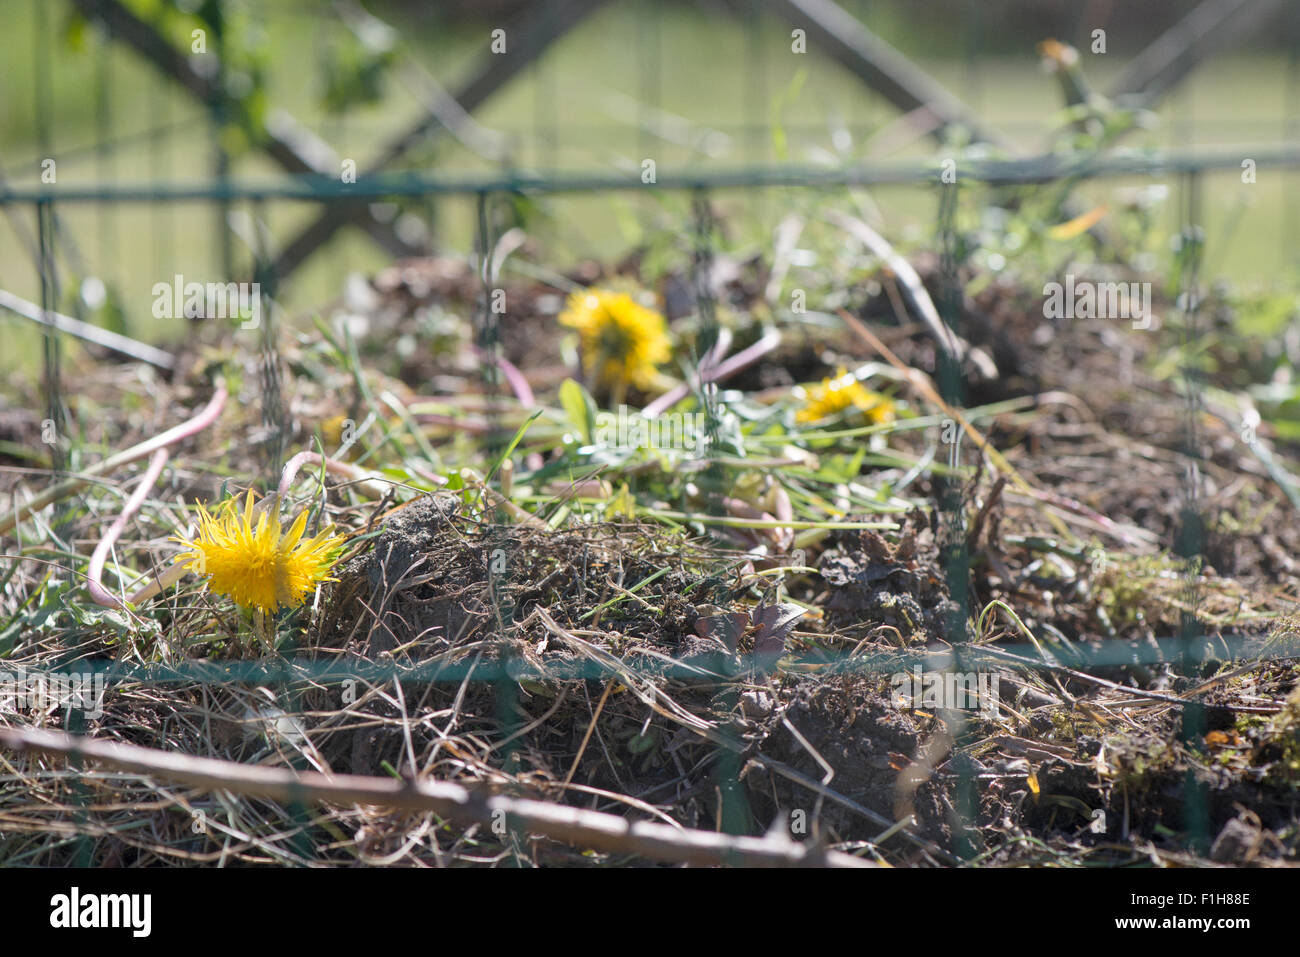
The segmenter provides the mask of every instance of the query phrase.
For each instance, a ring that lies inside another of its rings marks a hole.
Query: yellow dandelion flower
[[[825,378],[820,385],[796,389],[796,395],[804,400],[804,405],[796,414],[796,421],[800,423],[813,423],[851,409],[861,413],[872,424],[879,424],[893,420],[895,405],[887,396],[865,388],[853,375],[840,368],[835,379]]]
[[[586,373],[596,386],[621,388],[629,383],[645,389],[653,385],[658,367],[672,356],[665,318],[657,312],[638,303],[629,294],[600,289],[573,292],[559,318],[560,323],[576,330],[579,334]]]
[[[173,539],[190,548],[178,557],[187,569],[206,576],[211,590],[229,596],[241,607],[273,612],[280,608],[300,605],[318,582],[335,580],[327,577],[337,548],[344,540],[343,536],[333,536],[331,527],[304,541],[307,511],[300,513],[286,533],[282,532],[277,508],[267,510],[255,519],[253,494],[250,489],[241,512],[235,498],[221,505],[215,516],[199,505],[199,530],[195,540]]]

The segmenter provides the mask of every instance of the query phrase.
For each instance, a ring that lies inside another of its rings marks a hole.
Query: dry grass
[[[0,708],[8,728],[85,731],[99,740],[265,768],[457,783],[485,795],[534,800],[692,831],[761,836],[776,822],[820,847],[894,865],[1011,864],[1294,863],[1299,835],[1293,797],[1299,774],[1291,615],[1297,605],[1286,500],[1263,463],[1210,426],[1201,434],[1204,485],[1195,506],[1208,521],[1197,562],[1175,557],[1187,503],[1174,479],[1187,463],[1185,425],[1170,384],[1143,374],[1104,394],[1083,387],[1106,369],[1097,328],[1072,330],[1074,360],[1029,368],[1041,387],[965,410],[971,442],[951,463],[933,437],[945,418],[913,371],[933,367],[933,342],[918,329],[877,324],[899,368],[871,367],[901,405],[897,422],[865,428],[849,421],[798,429],[791,389],[771,383],[831,348],[854,353],[841,334],[793,334],[731,370],[744,414],[724,454],[583,451],[554,354],[530,351],[551,320],[527,309],[505,351],[538,391],[539,418],[456,346],[386,368],[372,339],[352,344],[325,322],[310,334],[282,336],[272,365],[228,338],[224,355],[199,347],[168,382],[105,363],[78,365],[72,419],[83,423],[62,485],[42,469],[39,415],[9,412],[3,489],[15,520],[0,568],[0,654],[5,668],[45,674],[93,667],[110,674],[102,715]],[[0,853],[5,864],[443,865],[642,863],[639,854],[407,808],[281,800],[46,754],[0,752]],[[85,597],[86,560],[140,478],[143,454],[110,469],[94,465],[188,420],[211,399],[219,376],[233,397],[212,426],[184,436],[107,561],[106,590],[123,597],[166,570],[194,501],[279,484],[278,461],[313,447],[348,460],[329,475],[309,463],[286,491],[351,536],[346,557],[309,607],[254,621],[186,577],[126,610],[96,607]],[[891,699],[891,676],[915,667],[997,673],[1002,687],[995,713],[899,708]],[[419,335],[417,306],[392,291],[380,336]],[[450,310],[467,278],[448,269],[450,289],[426,293]],[[338,417],[350,418],[359,438],[339,452]],[[409,381],[441,383],[433,396],[416,395]],[[538,289],[520,289],[510,301],[538,302]],[[766,339],[741,330],[735,349]],[[1005,459],[974,451],[986,439]],[[950,586],[966,580],[964,607]]]

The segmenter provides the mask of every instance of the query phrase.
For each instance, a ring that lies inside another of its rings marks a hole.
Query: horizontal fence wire
[[[752,166],[714,170],[666,170],[657,172],[653,182],[643,182],[640,171],[598,170],[546,173],[515,172],[457,176],[415,170],[358,176],[355,182],[314,174],[287,175],[270,182],[215,181],[202,183],[157,183],[53,186],[0,186],[0,205],[49,202],[72,203],[148,203],[193,201],[292,200],[326,202],[412,196],[506,193],[574,193],[663,189],[693,191],[775,187],[821,188],[918,185],[939,181],[943,159],[928,162],[870,163],[831,168],[812,166]],[[993,186],[1040,185],[1066,179],[1090,179],[1135,176],[1178,176],[1241,170],[1247,160],[1260,168],[1300,169],[1300,148],[1269,147],[1256,151],[1242,149],[1199,153],[1147,152],[1102,157],[1051,154],[1025,159],[972,160],[955,156],[957,182],[974,182]]]
[[[954,649],[900,649],[856,653],[841,651],[779,655],[703,653],[672,660],[640,653],[641,662],[625,656],[605,662],[588,659],[546,663],[515,657],[495,661],[471,660],[450,662],[434,659],[407,664],[360,660],[339,661],[289,657],[266,661],[193,660],[180,664],[138,664],[87,658],[67,666],[28,668],[21,659],[0,659],[0,680],[22,673],[37,675],[100,675],[115,682],[172,683],[243,683],[283,685],[306,681],[331,685],[350,678],[377,681],[445,682],[517,680],[583,680],[613,677],[622,672],[653,678],[699,679],[706,677],[725,679],[758,669],[770,670],[779,659],[782,669],[821,668],[827,674],[880,674],[910,671],[914,667],[953,663]],[[1118,667],[1176,661],[1186,644],[1182,637],[1134,645],[1112,640],[1094,648],[1074,646],[1072,652],[1084,660],[1079,667]],[[999,642],[995,645],[968,644],[957,649],[964,664],[1048,672],[1066,667],[1052,655],[1044,656],[1042,645]],[[1248,635],[1222,635],[1222,656],[1247,659],[1259,638]],[[1125,688],[1140,696],[1142,688]]]

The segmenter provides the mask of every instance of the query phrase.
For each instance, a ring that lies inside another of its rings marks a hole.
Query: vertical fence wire
[[[526,663],[508,636],[513,624],[514,611],[509,582],[524,557],[517,552],[522,546],[508,533],[509,519],[504,510],[487,506],[506,451],[506,437],[499,411],[502,377],[498,362],[502,354],[502,333],[498,316],[500,290],[494,259],[496,241],[494,196],[486,191],[475,195],[475,222],[474,259],[478,274],[474,328],[481,392],[485,405],[487,462],[491,463],[482,478],[484,487],[477,492],[488,527],[480,542],[481,553],[476,557],[484,564],[492,623],[487,644],[489,676],[502,743],[497,758],[506,774],[519,771],[518,730],[524,719],[517,676]],[[493,831],[513,848],[512,861],[520,861],[523,835],[518,833],[512,822],[493,822]],[[498,830],[498,824],[505,825],[505,834]],[[479,652],[475,661],[481,660],[484,652]]]
[[[101,182],[110,183],[116,180],[116,151],[112,145],[114,120],[113,101],[114,83],[112,37],[111,29],[105,24],[97,43],[95,97],[96,174]],[[116,279],[117,249],[115,234],[117,211],[110,207],[100,207],[97,212],[99,266],[93,271],[110,282]],[[123,310],[120,314],[121,321],[129,323],[129,311]]]
[[[1202,600],[1201,576],[1205,561],[1206,532],[1202,501],[1203,474],[1200,465],[1204,447],[1200,424],[1204,409],[1204,367],[1200,351],[1205,331],[1201,327],[1202,307],[1199,281],[1204,252],[1202,176],[1194,171],[1183,176],[1180,191],[1180,316],[1182,323],[1182,374],[1184,386],[1184,439],[1182,481],[1183,498],[1176,537],[1176,553],[1186,565],[1180,626],[1181,669],[1184,674],[1200,676],[1210,650],[1199,611]],[[1188,768],[1183,779],[1185,824],[1192,846],[1200,853],[1209,853],[1209,784]],[[1181,738],[1188,747],[1198,747],[1208,729],[1205,705],[1192,699],[1183,706]]]
[[[57,476],[66,470],[65,444],[69,435],[62,379],[62,336],[50,317],[57,311],[59,296],[59,282],[56,258],[56,227],[52,202],[46,200],[36,204],[36,212],[39,258],[40,298],[45,321],[43,328],[43,377],[42,382],[45,398],[47,444],[51,455],[52,472]]]
[[[692,280],[700,325],[698,351],[700,357],[707,356],[717,342],[719,334],[715,285],[715,217],[709,192],[698,189],[691,197],[692,235]],[[741,742],[734,728],[725,725],[718,730],[725,740],[716,747],[714,782],[717,805],[715,827],[729,834],[750,833],[754,824],[741,779]],[[708,464],[701,479],[705,513],[713,518],[727,515],[725,499],[730,493],[733,468],[722,464],[721,419],[717,386],[701,382],[699,399],[704,417]],[[719,703],[730,713],[739,703],[739,692],[735,683],[727,683],[719,692]]]
[[[951,480],[938,480],[939,507],[943,512],[942,527],[946,531],[940,549],[940,560],[946,576],[951,605],[946,624],[948,641],[953,650],[953,671],[959,674],[968,670],[960,651],[972,638],[968,631],[973,612],[970,592],[971,562],[966,523],[966,491],[956,476]],[[942,322],[958,338],[963,337],[964,306],[959,243],[960,177],[956,182],[939,184],[936,242],[940,252],[938,309]],[[975,813],[977,798],[969,762],[952,762],[959,773],[953,824],[955,852],[966,861],[978,854]],[[963,370],[956,355],[947,349],[939,349],[936,360],[941,395],[953,410],[964,410]],[[962,711],[953,706],[943,713],[945,728],[940,739],[955,749],[968,724]],[[949,464],[961,467],[962,430],[954,421],[949,430],[954,441]],[[974,449],[977,462],[984,458],[983,449]],[[979,493],[973,485],[969,490],[971,497]]]

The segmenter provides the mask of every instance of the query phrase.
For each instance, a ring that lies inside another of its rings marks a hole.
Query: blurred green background
[[[944,156],[942,148],[898,125],[898,111],[815,48],[792,55],[789,25],[748,2],[698,4],[615,0],[578,26],[474,115],[480,125],[503,136],[510,165],[525,169],[634,170],[649,156],[662,170],[708,164],[721,168],[772,162],[828,163]],[[265,180],[279,173],[234,127],[215,127],[208,112],[123,44],[108,41],[64,0],[3,0],[6,27],[0,34],[0,168],[10,185],[38,184],[43,158],[54,157],[61,184],[207,180],[214,172],[216,143],[229,148],[231,176]],[[365,7],[394,28],[369,48],[342,24],[331,2],[225,2],[237,78],[260,85],[256,108],[284,108],[365,172],[380,144],[421,114],[405,78],[424,71],[452,90],[487,53],[492,29],[509,25],[519,3],[373,2]],[[1063,124],[1061,90],[1043,69],[1035,44],[1050,36],[1078,45],[1084,74],[1102,91],[1136,53],[1196,4],[1185,2],[848,2],[843,6],[921,66],[1026,151],[1043,151]],[[208,203],[60,207],[62,308],[72,312],[77,278],[102,278],[117,309],[105,321],[140,339],[163,343],[185,336],[184,321],[153,319],[151,286],[181,272],[187,280],[224,281],[218,212]],[[1126,147],[1242,150],[1294,142],[1300,118],[1300,10],[1286,10],[1268,29],[1202,66],[1155,110],[1154,125],[1125,139]],[[1294,289],[1298,173],[1263,170],[1251,186],[1232,171],[1205,179],[1206,272],[1247,288]],[[610,263],[656,230],[680,227],[689,197],[599,194],[544,198],[533,212],[546,265],[560,270],[585,257]],[[354,229],[340,233],[279,291],[291,311],[325,303],[339,294],[345,274],[380,269],[390,258]],[[36,301],[41,285],[27,244],[36,229],[33,210],[9,206],[0,220],[0,287]],[[789,202],[780,189],[719,194],[720,206],[735,216],[734,241],[762,250]],[[871,195],[894,242],[923,241],[936,212],[933,190],[896,186]],[[437,250],[466,256],[472,248],[473,209],[467,200],[442,199],[419,206]],[[252,241],[255,216],[280,244],[317,213],[312,205],[287,202],[234,210],[237,233]],[[500,166],[445,137],[436,148],[414,151],[405,167],[470,173]],[[9,368],[37,354],[41,335],[33,323],[2,315],[0,362]],[[146,18],[165,8],[201,12],[199,1],[134,0],[129,5]],[[1095,202],[1113,202],[1117,190],[1149,182],[1108,180],[1085,187]],[[232,239],[237,273],[249,269],[251,248]],[[1087,50],[1095,25],[1108,31],[1105,56]],[[1171,182],[1163,226],[1177,223],[1176,182]]]

